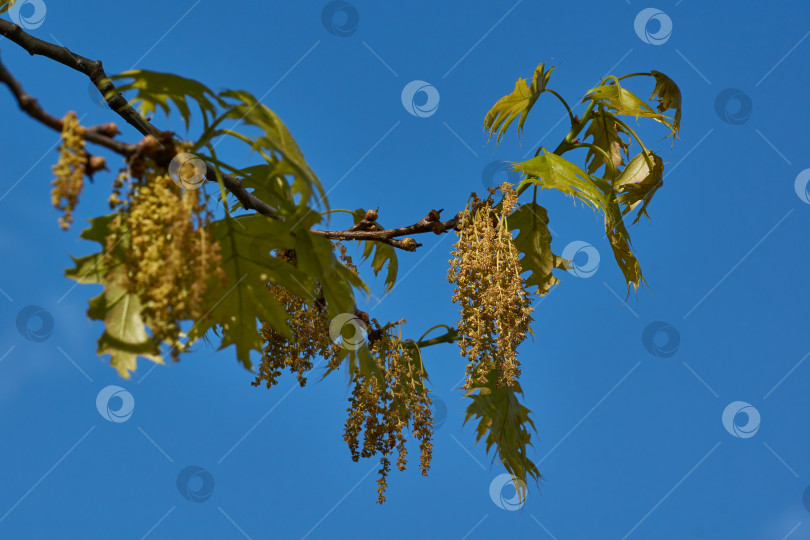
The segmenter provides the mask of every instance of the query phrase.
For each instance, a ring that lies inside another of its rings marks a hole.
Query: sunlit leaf
[[[515,482],[521,498],[525,498],[526,485],[529,478],[539,481],[541,476],[536,466],[528,456],[528,448],[531,444],[531,431],[536,431],[533,421],[529,418],[530,410],[519,402],[518,396],[523,391],[516,380],[512,387],[504,386],[498,387],[499,373],[494,368],[488,375],[486,384],[477,386],[466,393],[471,401],[466,410],[465,424],[472,419],[477,420],[476,433],[476,442],[485,439],[487,454],[494,444],[499,459],[509,473],[522,482]]]
[[[655,111],[644,101],[630,91],[617,84],[611,84],[603,85],[590,90],[584,99],[589,100],[593,100],[612,111],[616,114],[637,117],[644,117],[653,119],[665,125],[675,132],[676,130],[669,118]]]
[[[616,121],[612,114],[604,111],[595,111],[583,138],[592,137],[591,144],[603,150],[609,157],[613,167],[611,168],[608,161],[602,153],[590,148],[586,156],[587,172],[593,174],[602,166],[606,166],[605,175],[609,175],[614,171],[618,171],[628,153],[628,143],[622,138],[622,134],[629,135],[627,131]]]
[[[606,202],[605,217],[605,230],[616,261],[626,281],[629,293],[631,286],[636,290],[644,281],[639,262],[632,251],[630,237],[623,221],[622,215],[616,193],[606,180],[602,186],[605,193]]]
[[[637,214],[633,223],[637,222],[643,214],[649,218],[646,209],[656,191],[663,186],[663,173],[664,167],[662,158],[650,151],[648,156],[653,162],[653,167],[651,171],[648,161],[642,152],[633,158],[613,183],[614,188],[619,195],[618,201],[625,206],[623,213],[625,214],[635,209],[639,203],[643,203]]]
[[[507,218],[510,231],[519,230],[514,242],[518,251],[522,253],[521,264],[522,271],[530,273],[525,282],[527,287],[536,287],[536,293],[540,296],[544,296],[559,281],[552,273],[553,268],[566,269],[565,260],[551,252],[551,244],[552,238],[548,228],[549,221],[546,209],[532,202],[521,206]]]
[[[522,131],[525,120],[529,112],[541,94],[545,91],[550,75],[555,67],[545,70],[545,63],[541,63],[536,69],[533,76],[532,85],[528,85],[526,79],[519,78],[512,93],[499,99],[485,117],[485,129],[491,138],[497,131],[496,143],[501,137],[516,118],[520,117],[518,125],[518,135]]]
[[[136,371],[138,356],[159,363],[163,363],[160,355],[155,354],[155,345],[146,332],[146,327],[141,316],[142,307],[137,295],[129,293],[121,284],[123,270],[117,258],[124,246],[119,244],[113,251],[106,254],[98,253],[79,258],[74,258],[75,268],[65,270],[66,276],[83,284],[94,283],[104,285],[104,291],[98,296],[90,300],[90,307],[87,313],[90,319],[103,321],[106,329],[98,341],[98,355],[110,354],[110,365],[117,369],[120,376],[128,379],[131,371]],[[98,242],[104,248],[106,238],[110,233],[110,224],[115,216],[109,215],[90,220],[92,226],[82,232],[81,238]]]
[[[260,152],[274,166],[273,154],[280,160],[285,168],[283,173],[293,176],[292,187],[293,193],[302,195],[302,204],[306,203],[314,195],[318,196],[317,203],[328,207],[326,195],[319,180],[307,163],[300,149],[288,129],[275,113],[257,100],[250,93],[242,91],[224,91],[219,95],[230,103],[223,117],[258,128],[262,134],[255,136],[250,136],[229,130],[222,133],[234,136],[249,144],[252,150]]]
[[[655,98],[659,100],[657,107],[658,112],[664,112],[671,109],[675,111],[672,126],[674,127],[673,140],[679,129],[682,109],[681,108],[681,93],[679,88],[674,81],[664,74],[654,70],[650,72],[656,81],[656,85],[649,99]]]
[[[118,85],[118,91],[122,93],[132,90],[136,94],[128,103],[134,107],[139,107],[141,114],[149,118],[159,107],[164,114],[169,116],[172,104],[179,110],[188,131],[192,114],[187,98],[193,99],[197,104],[203,117],[204,127],[208,126],[216,114],[217,104],[221,105],[221,101],[214,93],[200,82],[169,73],[164,73],[142,70],[132,70],[110,77],[114,82],[132,80]]]
[[[588,174],[578,166],[555,154],[544,151],[543,153],[527,161],[514,164],[514,170],[523,172],[527,177],[526,181],[533,183],[543,188],[555,189],[579,199],[595,209],[604,209],[605,204],[604,195],[595,185]]]

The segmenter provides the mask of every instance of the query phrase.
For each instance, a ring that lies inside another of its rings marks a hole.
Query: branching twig
[[[143,135],[151,135],[159,139],[162,132],[137,112],[118,91],[103,69],[101,61],[94,61],[74,53],[67,48],[41,40],[25,32],[16,24],[0,19],[0,34],[20,46],[32,55],[42,55],[88,76],[103,96],[110,96],[107,100],[109,107]],[[221,173],[223,184],[242,204],[245,209],[252,210],[271,217],[276,217],[277,211],[271,206],[246,190],[239,179]],[[206,180],[217,182],[216,171],[211,164],[207,163]]]
[[[158,141],[166,139],[167,132],[162,132],[129,105],[126,99],[120,94],[105,72],[101,61],[94,61],[75,53],[64,47],[37,38],[27,33],[16,24],[0,19],[0,34],[21,47],[30,54],[44,56],[86,75],[106,99],[109,107],[144,136],[152,136]],[[432,232],[439,234],[456,228],[459,215],[447,221],[440,221],[439,211],[432,210],[426,218],[410,226],[384,230],[371,219],[365,219],[349,229],[342,231],[331,231],[312,229],[313,233],[332,239],[377,241],[412,252],[421,245],[411,238],[399,239],[395,237]],[[25,92],[20,84],[0,62],[0,82],[8,86],[23,111],[33,118],[54,130],[62,131],[62,120],[47,113],[38,103],[36,99]],[[278,218],[276,210],[270,205],[246,190],[241,180],[216,170],[212,163],[206,163],[206,177],[208,181],[217,182],[217,172],[226,189],[235,196],[246,210],[254,210],[269,217]],[[139,150],[139,145],[113,140],[118,130],[110,128],[115,124],[106,124],[85,129],[85,139],[111,150],[127,158]]]
[[[332,239],[349,240],[369,240],[381,242],[408,251],[413,251],[422,245],[416,242],[411,238],[406,238],[398,241],[396,237],[432,232],[439,234],[455,229],[460,218],[460,214],[444,222],[440,221],[440,214],[442,210],[432,210],[427,216],[418,222],[409,226],[391,229],[383,229],[373,220],[365,219],[349,229],[341,231],[328,231],[314,229],[310,232]]]

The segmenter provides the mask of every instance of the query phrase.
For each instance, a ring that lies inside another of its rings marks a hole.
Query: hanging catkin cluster
[[[291,341],[266,322],[262,323],[261,334],[266,343],[260,366],[256,378],[252,384],[258,386],[264,383],[268,389],[277,383],[280,375],[285,368],[295,374],[301,387],[305,386],[307,381],[306,374],[313,369],[313,360],[318,357],[323,358],[332,366],[340,353],[340,346],[334,342],[329,332],[330,322],[319,285],[313,298],[304,298],[294,295],[284,287],[276,284],[268,284],[268,290],[285,309],[289,316],[288,323],[292,336]],[[357,270],[343,244],[336,242],[340,260],[356,274]],[[276,250],[276,257],[296,266],[295,251],[286,250]]]
[[[421,360],[415,347],[404,344],[396,331],[384,328],[370,347],[383,375],[357,376],[347,409],[348,415],[344,432],[344,439],[348,445],[354,461],[381,453],[378,486],[378,503],[382,504],[386,499],[384,495],[387,485],[387,477],[391,469],[390,455],[396,450],[398,454],[396,465],[400,471],[405,470],[407,452],[405,430],[410,426],[413,437],[420,441],[420,463],[422,476],[427,476],[432,456],[433,421],[430,406],[432,402],[424,382],[426,377],[421,365]],[[359,441],[361,430],[363,434],[362,448]]]
[[[87,164],[88,157],[85,150],[84,129],[79,123],[75,113],[71,111],[65,116],[61,133],[62,143],[59,148],[59,158],[57,164],[53,166],[53,171],[56,177],[52,182],[53,188],[51,194],[53,206],[65,214],[58,219],[61,229],[68,229],[73,220],[72,213],[77,203],[84,184],[85,168]]]
[[[505,221],[516,205],[517,194],[507,182],[500,187],[505,198],[499,211],[493,208],[491,198],[480,202],[476,196],[462,217],[447,279],[455,285],[453,301],[460,304],[461,319],[458,325],[460,353],[468,359],[465,388],[471,389],[477,384],[485,384],[488,373],[494,368],[499,372],[498,384],[511,386],[520,373],[520,365],[517,359],[516,349],[530,331],[532,306],[522,280],[519,255]]]
[[[123,285],[132,293],[137,294],[143,306],[142,317],[151,330],[156,350],[162,341],[172,346],[172,357],[176,360],[182,347],[180,322],[184,320],[196,320],[203,316],[203,302],[208,279],[224,279],[218,243],[212,241],[206,226],[212,219],[207,197],[202,190],[191,190],[178,187],[165,170],[148,158],[130,168],[130,172],[141,176],[132,179],[124,172],[116,179],[109,205],[117,211],[106,247],[106,253],[122,253],[124,270]]]

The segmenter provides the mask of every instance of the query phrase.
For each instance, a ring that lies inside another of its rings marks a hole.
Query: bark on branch
[[[167,133],[158,129],[132,107],[111,81],[103,68],[101,61],[95,61],[77,54],[67,48],[37,38],[27,33],[16,24],[0,19],[0,34],[18,45],[32,55],[40,55],[60,63],[87,76],[106,99],[107,104],[112,110],[144,136],[152,136],[158,141],[165,140]],[[372,220],[369,213],[365,219],[347,230],[335,231],[312,229],[311,232],[331,239],[376,241],[412,252],[421,245],[411,238],[398,239],[397,237],[430,232],[440,234],[456,228],[461,215],[457,215],[443,223],[438,216],[441,211],[432,210],[427,216],[413,225],[392,229],[383,229],[376,222],[376,211]],[[0,82],[9,88],[21,109],[34,119],[57,131],[62,131],[62,120],[49,114],[41,107],[36,99],[25,92],[22,86],[0,61]],[[119,133],[114,123],[85,128],[85,139],[128,158],[138,151],[140,145],[121,142],[113,138]],[[235,196],[246,210],[251,210],[279,220],[278,212],[269,204],[247,191],[240,180],[219,170],[219,175],[226,189]],[[217,183],[217,169],[210,163],[206,163],[206,180]]]

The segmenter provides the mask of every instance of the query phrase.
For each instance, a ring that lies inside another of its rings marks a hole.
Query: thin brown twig
[[[109,107],[144,136],[151,136],[158,140],[165,140],[167,133],[158,129],[128,104],[104,71],[101,61],[94,61],[73,52],[67,48],[37,38],[25,32],[16,24],[0,19],[0,34],[21,47],[30,54],[44,56],[86,75],[106,99]],[[456,215],[452,219],[442,222],[439,218],[440,211],[432,210],[426,217],[413,225],[392,229],[383,229],[373,221],[366,218],[347,230],[335,231],[312,229],[312,233],[331,239],[376,241],[412,252],[421,245],[411,238],[397,239],[402,236],[432,232],[439,234],[456,229],[460,215]],[[270,205],[246,190],[241,180],[219,171],[210,163],[206,163],[206,180],[216,182],[218,173],[226,189],[234,195],[246,210],[254,210],[261,214],[278,219],[277,211]],[[36,99],[25,92],[21,85],[0,62],[0,81],[8,86],[23,111],[33,118],[54,130],[62,131],[62,120],[47,113],[39,104]],[[112,138],[119,133],[113,124],[104,124],[85,129],[85,139],[126,157],[132,156],[139,150],[140,145],[121,142]]]

